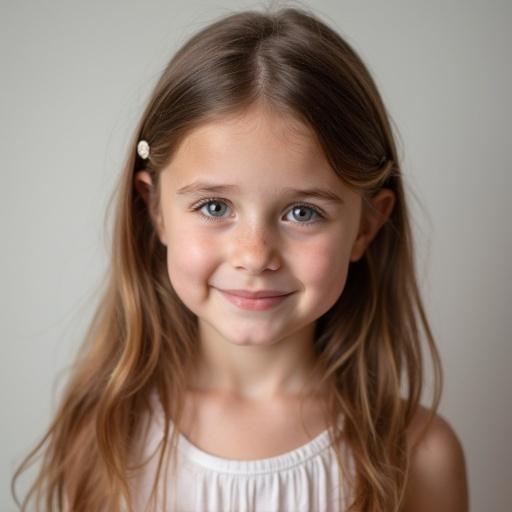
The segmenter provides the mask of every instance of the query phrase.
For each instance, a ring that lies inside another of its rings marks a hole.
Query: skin
[[[411,453],[411,476],[407,486],[405,502],[402,512],[469,512],[469,499],[466,464],[463,448],[453,428],[443,416],[437,414],[427,432],[422,433],[427,419],[428,411],[422,406],[416,415],[407,434],[407,438]]]
[[[222,410],[256,410],[249,403],[268,411],[289,397],[296,397],[305,390],[322,393],[306,380],[313,363],[313,337],[315,321],[332,306],[343,291],[351,262],[359,260],[393,210],[395,195],[390,189],[383,189],[372,200],[374,212],[364,211],[360,194],[348,187],[331,169],[310,129],[285,116],[276,114],[259,105],[239,115],[206,124],[194,130],[186,137],[161,175],[160,208],[151,215],[160,240],[167,248],[167,264],[170,281],[184,304],[198,317],[200,354],[195,373],[190,376],[190,389],[206,403],[223,402]],[[411,482],[408,489],[405,512],[462,512],[467,510],[467,491],[462,448],[452,428],[440,415],[420,441],[418,436],[425,414],[423,409],[407,434],[413,453]],[[280,305],[265,311],[245,311],[229,303],[218,289],[277,289],[295,292]],[[343,200],[341,205],[313,198],[302,198],[286,195],[283,189],[292,186],[303,188],[317,187],[334,192]],[[237,191],[181,195],[177,190],[198,180],[239,186]],[[152,183],[149,173],[143,169],[136,174],[134,186],[147,202]],[[309,208],[297,211],[297,202],[305,202],[321,209],[323,219]],[[213,202],[193,211],[200,199],[214,198]]]

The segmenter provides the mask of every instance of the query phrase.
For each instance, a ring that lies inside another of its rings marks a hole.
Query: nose
[[[267,269],[276,270],[281,266],[280,257],[276,245],[272,241],[272,232],[264,227],[248,227],[247,229],[238,231],[238,233],[233,233],[233,240],[230,246],[230,261],[234,268],[242,268],[253,274],[257,274]]]

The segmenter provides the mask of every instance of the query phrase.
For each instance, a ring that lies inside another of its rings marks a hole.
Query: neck
[[[313,341],[314,324],[294,333],[292,337],[286,338],[267,345],[237,345],[225,339],[206,325],[199,325],[200,345],[196,362],[192,365],[194,369],[189,378],[189,389],[200,393],[220,394],[253,401],[275,400],[284,397],[297,397],[314,394],[321,394],[325,391],[315,386],[311,379],[315,356]]]

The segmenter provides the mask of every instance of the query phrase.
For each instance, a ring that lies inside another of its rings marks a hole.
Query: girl
[[[135,133],[119,186],[110,269],[107,285],[52,425],[15,473],[13,481],[48,441],[39,475],[21,505],[24,511],[32,497],[47,510],[96,511],[178,510],[183,511],[467,511],[467,497],[463,449],[449,424],[437,414],[441,391],[441,364],[418,290],[409,217],[396,147],[386,110],[367,68],[346,41],[309,11],[289,8],[276,11],[235,13],[216,21],[192,37],[174,56],[160,78]],[[434,367],[434,400],[431,408],[420,406],[424,370],[420,326],[424,331]]]

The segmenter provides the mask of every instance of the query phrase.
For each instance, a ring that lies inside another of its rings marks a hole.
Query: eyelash
[[[308,226],[310,226],[325,219],[325,217],[319,208],[311,204],[303,202],[299,202],[299,203],[292,204],[294,208],[299,207],[304,207],[313,210],[317,214],[320,219],[319,220],[303,222],[297,222],[297,224]],[[208,198],[204,198],[202,199],[192,207],[192,211],[198,211],[204,206],[210,203],[216,202],[221,203],[226,203],[230,202],[221,198],[210,197]],[[223,219],[220,217],[213,217],[197,212],[208,222],[217,222]]]

